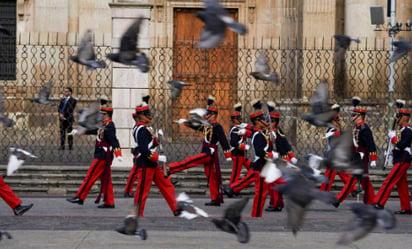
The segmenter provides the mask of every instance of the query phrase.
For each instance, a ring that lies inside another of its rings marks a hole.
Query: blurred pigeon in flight
[[[75,134],[82,134],[86,131],[93,130],[100,128],[100,123],[103,119],[103,115],[100,112],[100,103],[98,102],[93,102],[86,108],[84,108],[79,111],[80,115],[79,119],[78,124],[79,125]]]
[[[412,43],[407,40],[403,38],[401,38],[397,41],[393,41],[393,43],[392,43],[396,48],[391,57],[389,63],[395,62],[404,56],[408,54],[408,53],[412,48]]]
[[[274,160],[268,159],[263,167],[261,172],[260,175],[265,178],[265,182],[270,183],[274,182],[275,181],[282,176],[282,172],[281,171],[273,161]]]
[[[0,122],[3,122],[6,127],[10,127],[13,125],[14,121],[8,118],[4,115],[4,108],[3,103],[4,97],[2,92],[0,89]]]
[[[4,235],[6,237],[4,238],[11,239],[12,239],[12,237],[8,232],[1,230],[0,231],[0,239],[1,241]]]
[[[230,17],[229,17],[227,12],[220,3],[219,0],[203,0],[205,6],[205,10],[197,13],[197,17],[202,20],[205,24],[201,33],[199,42],[197,45],[198,48],[202,48],[206,49],[213,48],[219,45],[222,41],[225,35],[226,29],[227,27],[233,31],[242,35],[246,34],[247,31],[245,26],[237,22]]]
[[[355,216],[346,227],[344,232],[341,236],[337,242],[337,244],[343,245],[347,245],[355,241],[363,238],[369,234],[378,224],[385,229],[391,229],[395,227],[396,223],[396,219],[393,213],[386,209],[376,209],[371,205],[360,203],[351,203],[351,209]]]
[[[7,36],[11,36],[11,32],[5,27],[2,25],[0,25],[0,33],[7,35]]]
[[[276,85],[279,81],[278,73],[274,72],[270,73],[269,65],[268,64],[268,59],[266,55],[262,54],[260,54],[255,63],[255,71],[250,73],[256,80],[257,80],[269,81]]]
[[[225,211],[224,217],[221,219],[212,219],[212,221],[218,229],[229,233],[236,234],[237,238],[240,243],[248,243],[250,238],[249,231],[247,224],[241,221],[241,214],[247,203],[249,199],[247,197],[242,199],[231,204]]]
[[[332,118],[337,112],[329,108],[328,101],[328,82],[321,82],[317,87],[311,99],[310,104],[312,113],[304,114],[300,117],[305,120],[311,124],[320,127],[330,127],[335,128],[331,123]]]
[[[276,185],[275,189],[288,197],[287,206],[286,204],[288,225],[292,228],[292,231],[295,237],[302,224],[307,206],[314,200],[319,200],[323,202],[331,204],[335,201],[335,197],[332,193],[320,191],[316,186],[314,182],[310,180],[303,175],[299,173],[291,175],[286,178],[287,184]]]
[[[358,38],[354,38],[346,35],[334,35],[335,40],[334,59],[335,62],[338,62],[343,60],[346,52],[349,47],[351,42],[354,41],[352,42],[360,43],[360,41]]]
[[[344,171],[354,175],[361,175],[363,172],[363,163],[358,160],[354,161],[352,155],[353,157],[352,146],[352,132],[348,131],[343,131],[339,137],[336,137],[335,142],[331,147],[326,156],[327,157],[321,157],[317,155],[312,154],[308,154],[305,156],[309,163],[309,166],[316,169],[323,168],[328,168],[334,171]]]
[[[179,97],[181,93],[183,86],[186,86],[191,85],[182,81],[174,80],[170,80],[169,79],[168,84],[170,84],[171,94],[172,99],[175,99]]]
[[[147,234],[145,229],[139,229],[138,226],[138,219],[137,215],[138,205],[134,205],[131,210],[129,215],[125,217],[123,226],[117,228],[114,230],[122,234],[135,236],[139,236],[142,240],[146,240],[147,238]]]
[[[10,154],[8,163],[7,168],[7,176],[9,176],[11,175],[22,166],[24,162],[26,157],[35,158],[37,158],[37,156],[29,152],[19,148],[10,147],[12,148],[9,148]]]
[[[121,38],[119,51],[116,53],[109,53],[106,57],[112,61],[124,64],[138,67],[141,71],[141,72],[145,73],[149,71],[149,60],[145,53],[141,52],[138,48],[138,37],[140,30],[141,24],[144,18],[140,16],[126,31]]]
[[[193,202],[186,193],[183,192],[178,195],[176,199],[177,203],[176,206],[181,210],[181,214],[178,216],[189,220],[190,220],[200,216],[204,217],[208,217],[208,214],[203,210],[193,205]]]
[[[98,68],[104,68],[107,66],[105,62],[101,60],[96,60],[96,56],[94,51],[93,36],[92,30],[88,29],[83,36],[78,47],[77,54],[78,55],[70,56],[69,59],[71,60],[82,65],[86,66],[87,70],[92,70]]]
[[[182,118],[176,121],[175,122],[179,124],[184,124],[189,126],[195,128],[202,126],[208,126],[211,124],[206,120],[204,118],[205,114],[206,116],[207,110],[203,108],[196,108],[189,111],[190,120],[184,119]]]
[[[32,100],[30,101],[35,102],[41,104],[54,106],[57,103],[53,103],[55,102],[49,100],[49,98],[51,91],[52,82],[50,81],[44,85],[41,89],[38,98],[32,98]]]

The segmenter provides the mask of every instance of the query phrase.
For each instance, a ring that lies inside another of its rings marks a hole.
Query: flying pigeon
[[[85,33],[80,42],[79,47],[78,45],[77,55],[71,56],[68,58],[71,60],[82,65],[86,66],[87,70],[93,70],[97,68],[103,68],[107,67],[106,63],[104,61],[100,60],[96,60],[96,56],[94,52],[93,43],[93,34],[92,32],[89,28]]]
[[[334,53],[335,51],[334,60],[336,62],[338,62],[343,60],[347,49],[349,48],[350,44],[352,41],[358,43],[360,43],[360,40],[358,38],[354,38],[346,35],[334,35],[335,41],[336,39]]]
[[[169,79],[168,84],[170,84],[171,95],[172,99],[175,99],[179,97],[181,93],[183,86],[186,86],[191,85],[182,81],[174,80],[170,80]]]
[[[206,116],[207,110],[203,108],[196,108],[189,111],[190,120],[189,118],[189,120],[181,118],[181,119],[174,121],[179,124],[184,124],[191,127],[196,128],[197,128],[203,125],[204,126],[208,126],[211,124],[206,120],[204,118],[205,114]]]
[[[0,231],[0,239],[1,241],[4,235],[7,239],[12,239],[12,237],[8,232],[1,230]]]
[[[22,166],[25,160],[25,157],[36,158],[37,158],[37,156],[29,152],[19,148],[15,148],[11,147],[9,150],[11,154],[10,154],[8,163],[7,168],[7,176],[9,176],[11,175]]]
[[[314,182],[310,180],[300,173],[296,173],[285,178],[287,184],[276,185],[275,189],[288,197],[288,201],[286,206],[287,212],[287,216],[288,224],[292,229],[293,234],[296,235],[302,224],[306,209],[307,206],[314,200],[319,200],[331,204],[335,201],[335,197],[332,193],[320,191],[316,186]]]
[[[2,25],[0,25],[0,33],[7,35],[7,36],[11,36],[11,32],[5,27]]]
[[[412,48],[412,43],[405,39],[404,38],[400,38],[398,41],[393,41],[393,43],[392,43],[396,48],[391,57],[389,63],[395,62],[404,56],[408,54],[408,53]]]
[[[176,199],[177,203],[176,206],[181,210],[182,210],[181,214],[178,216],[189,220],[199,217],[200,216],[207,218],[209,216],[208,215],[205,211],[193,205],[193,202],[186,193],[183,192],[178,195]]]
[[[278,73],[274,72],[270,73],[270,70],[268,64],[268,59],[266,55],[260,54],[255,63],[255,71],[250,73],[256,80],[257,80],[269,81],[276,85],[279,81]]]
[[[378,224],[385,229],[391,229],[395,227],[396,223],[396,219],[393,213],[386,209],[376,209],[371,205],[360,203],[351,203],[351,209],[355,216],[347,225],[343,233],[337,242],[337,244],[343,245],[347,245],[355,241],[363,238],[369,234],[376,226]]]
[[[270,183],[274,182],[275,181],[282,176],[282,172],[281,171],[276,165],[272,159],[268,159],[262,169],[262,170],[260,174],[265,180],[265,182]]]
[[[145,54],[139,50],[137,46],[138,44],[138,36],[140,31],[140,27],[142,22],[144,18],[140,16],[126,31],[121,37],[120,46],[119,52],[115,53],[110,53],[106,56],[109,60],[127,65],[137,66],[141,71],[141,72],[145,73],[149,71],[149,60]]]
[[[3,122],[6,127],[11,127],[13,124],[14,123],[12,119],[7,118],[4,114],[4,108],[3,103],[4,97],[2,91],[0,91],[0,122]]]
[[[321,82],[317,87],[311,99],[310,104],[312,113],[304,114],[300,117],[305,120],[309,123],[318,127],[335,127],[331,124],[331,120],[334,115],[337,114],[336,110],[329,109],[328,100],[328,86],[327,82]]]
[[[129,215],[125,217],[123,226],[117,228],[114,230],[122,234],[135,236],[139,236],[142,240],[146,240],[147,238],[147,234],[145,229],[139,229],[138,226],[138,220],[137,215],[138,205],[134,205],[131,210]]]
[[[78,123],[79,127],[77,129],[77,134],[83,134],[85,131],[92,130],[100,128],[100,123],[103,119],[103,117],[101,113],[100,112],[100,103],[98,102],[94,102],[89,105],[89,107],[82,109],[79,111],[80,115]]]
[[[203,0],[205,6],[205,10],[197,13],[197,17],[205,23],[202,31],[200,36],[200,40],[197,45],[198,48],[202,48],[206,49],[213,48],[219,45],[222,41],[225,35],[226,29],[227,27],[233,31],[242,35],[245,35],[247,31],[245,26],[237,22],[228,16],[227,12],[220,3],[219,0]]]
[[[49,98],[51,91],[52,82],[50,81],[44,85],[41,89],[38,98],[32,98],[31,102],[35,102],[40,104],[49,105],[53,106],[57,104],[49,100]]]
[[[305,156],[308,161],[310,167],[318,169],[323,168],[328,168],[334,171],[344,171],[354,175],[359,175],[363,174],[363,165],[361,161],[357,160],[353,160],[352,143],[352,133],[349,131],[342,131],[340,136],[335,138],[335,143],[333,144],[325,157],[321,157],[313,154],[308,154]]]
[[[249,199],[247,197],[242,199],[231,204],[225,211],[224,217],[221,219],[214,219],[210,220],[215,224],[215,226],[219,229],[225,232],[236,234],[237,238],[240,243],[248,243],[250,238],[249,231],[247,224],[241,221],[241,214],[247,203]]]

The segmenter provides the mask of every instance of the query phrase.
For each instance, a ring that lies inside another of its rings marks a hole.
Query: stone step
[[[89,167],[79,166],[46,166],[26,165],[17,172],[11,176],[5,178],[6,183],[10,186],[17,195],[74,195],[83,181]],[[176,192],[185,192],[191,195],[208,195],[208,189],[203,167],[195,167],[173,175],[172,178],[177,179]],[[131,168],[123,167],[112,168],[112,179],[115,196],[123,196],[124,188]],[[375,170],[372,170],[369,174],[376,193],[390,171]],[[222,177],[224,185],[228,185],[231,173],[231,169],[227,167],[222,167]],[[341,190],[343,184],[337,176],[331,191],[337,192]],[[252,185],[242,191],[242,195],[253,195],[254,189]],[[99,190],[99,181],[97,181],[91,192],[97,194]],[[156,187],[152,187],[150,193],[156,195],[161,195]],[[395,188],[390,197],[397,197],[398,194]],[[412,182],[412,171],[409,171],[408,181]],[[5,166],[0,166],[0,172],[5,172]],[[242,174],[246,173],[245,169]]]

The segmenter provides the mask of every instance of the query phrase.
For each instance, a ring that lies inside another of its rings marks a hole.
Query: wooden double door
[[[230,125],[230,114],[233,110],[233,105],[238,101],[237,94],[238,60],[238,35],[228,29],[221,45],[212,49],[200,49],[196,48],[204,23],[194,15],[202,9],[184,8],[174,8],[173,39],[173,79],[183,81],[191,85],[184,88],[180,97],[172,102],[172,110],[173,119],[188,117],[188,110],[199,107],[205,108],[207,97],[211,95],[215,96],[216,100],[213,106],[219,109],[218,121],[222,124],[226,133]],[[173,127],[173,138],[185,141],[193,141],[196,136],[190,129],[180,127],[174,124]],[[233,9],[228,9],[229,15],[237,21],[237,10]]]

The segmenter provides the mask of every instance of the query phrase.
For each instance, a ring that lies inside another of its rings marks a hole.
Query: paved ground
[[[218,232],[209,218],[197,219],[190,221],[174,217],[163,199],[155,197],[149,198],[145,210],[145,217],[139,219],[139,226],[147,230],[148,239],[144,241],[135,236],[125,236],[117,233],[112,230],[122,224],[124,217],[132,204],[132,199],[124,198],[116,198],[116,209],[98,209],[94,203],[95,196],[90,196],[83,206],[69,203],[62,197],[21,197],[24,203],[34,203],[34,208],[19,218],[14,216],[11,209],[1,200],[0,205],[0,229],[8,231],[14,238],[10,240],[4,238],[0,242],[0,248],[83,248],[177,248],[181,249],[208,248],[312,248],[320,249],[345,248],[335,244],[345,225],[353,216],[347,205],[358,200],[350,199],[343,203],[338,209],[318,202],[313,203],[310,207],[301,230],[295,238],[286,224],[286,212],[264,212],[262,219],[250,218],[252,200],[250,200],[243,214],[244,220],[249,226],[251,233],[251,241],[247,244],[239,244],[234,235]],[[386,231],[381,228],[377,228],[367,237],[354,243],[346,248],[411,248],[412,240],[412,216],[397,216],[397,224],[396,228]],[[224,204],[220,207],[206,207],[202,204],[208,200],[202,197],[192,198],[197,205],[207,211],[211,217],[221,217],[225,207],[237,199],[226,199]],[[399,201],[395,199],[388,202],[386,207],[393,210],[399,210]]]

